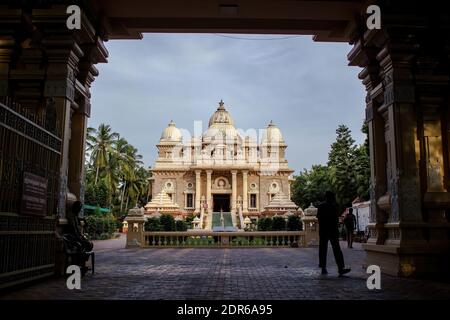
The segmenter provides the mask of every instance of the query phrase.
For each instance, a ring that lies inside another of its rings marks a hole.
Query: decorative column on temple
[[[231,171],[232,177],[232,193],[231,206],[231,210],[232,214],[235,214],[236,212],[237,191],[237,170],[233,170]]]
[[[371,210],[370,239],[363,247],[367,252],[367,265],[378,265],[384,273],[401,276],[431,276],[448,272],[449,265],[448,250],[450,246],[448,209],[450,205],[448,131],[450,121],[449,102],[449,70],[448,37],[444,33],[445,27],[418,16],[401,24],[395,22],[395,15],[390,15],[390,10],[395,13],[404,7],[391,8],[395,2],[383,7],[383,30],[366,30],[354,43],[354,47],[349,55],[350,64],[365,68],[359,75],[367,89],[366,108],[366,118],[369,128],[369,139],[371,163],[371,182],[370,186]]]
[[[84,164],[87,128],[87,122],[90,115],[91,106],[90,101],[90,87],[95,78],[99,74],[94,64],[107,62],[108,53],[102,42],[91,33],[94,43],[82,45],[84,55],[80,60],[78,69],[79,69],[76,79],[80,85],[76,87],[75,98],[75,103],[72,105],[74,110],[71,121],[71,135],[69,151],[69,161],[68,184],[69,189],[75,194],[80,201],[84,202]]]
[[[207,209],[207,213],[213,212],[211,207],[212,203],[211,198],[211,180],[212,170],[206,170],[207,177],[206,184],[206,197]]]
[[[248,170],[244,170],[242,171],[243,181],[243,185],[242,204],[242,209],[244,214],[248,213]]]
[[[200,205],[201,205],[200,201],[201,197],[201,170],[195,170],[196,177],[196,181],[195,204],[195,213],[200,213]]]
[[[71,106],[74,104],[75,88],[75,72],[77,72],[78,62],[82,54],[81,47],[73,40],[67,40],[67,37],[59,38],[55,36],[50,39],[44,39],[43,44],[45,47],[48,58],[47,79],[45,83],[44,95],[47,102],[47,108],[56,110],[56,115],[57,131],[62,140],[61,155],[58,214],[60,218],[60,222],[64,224],[66,208],[66,201],[69,192],[68,185],[69,155],[69,147],[71,135],[71,119],[73,111]]]
[[[370,43],[382,35],[376,31],[372,31],[369,36],[370,41],[357,41],[348,56],[351,65],[364,67],[358,76],[362,81],[365,86],[367,92],[366,97],[366,122],[368,129],[369,150],[371,174],[369,188],[369,193],[372,200],[370,206],[370,237],[367,243],[384,244],[386,236],[386,231],[384,225],[387,221],[390,207],[389,202],[390,196],[387,192],[387,161],[385,135],[386,121],[387,115],[384,109],[380,109],[384,99],[384,94],[383,85],[381,82],[379,61],[375,58],[381,49]]]

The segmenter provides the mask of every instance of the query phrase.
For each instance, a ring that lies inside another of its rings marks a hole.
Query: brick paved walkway
[[[346,263],[353,268],[352,273],[347,277],[338,278],[333,259],[329,251],[330,267],[328,276],[321,276],[317,264],[317,248],[283,249],[285,248],[241,249],[104,249],[98,252],[97,257],[96,274],[86,276],[82,281],[82,289],[70,291],[65,286],[65,279],[53,279],[0,296],[0,299],[426,299],[437,298],[448,299],[450,295],[450,284],[382,276],[382,291],[369,291],[366,287],[367,276],[361,266],[365,253],[358,245],[354,250],[345,248],[342,242]]]

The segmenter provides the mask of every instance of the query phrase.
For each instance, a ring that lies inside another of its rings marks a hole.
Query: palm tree
[[[110,126],[105,124],[101,124],[98,129],[88,128],[87,143],[87,157],[89,160],[86,165],[86,182],[95,185],[100,181],[108,188],[110,208],[120,199],[120,210],[122,213],[125,203],[125,209],[127,209],[130,200],[138,202],[140,197],[145,191],[147,184],[148,172],[143,167],[142,156],[138,154],[138,150],[118,134],[112,131]]]
[[[87,135],[87,150],[90,154],[91,162],[96,171],[94,184],[96,185],[98,181],[99,174],[101,169],[104,169],[108,166],[111,154],[113,153],[113,145],[115,140],[119,138],[118,133],[111,131],[111,126],[104,124],[100,124],[98,129],[88,128]]]

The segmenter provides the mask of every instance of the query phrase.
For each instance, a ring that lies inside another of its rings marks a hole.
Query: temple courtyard
[[[368,290],[366,286],[367,275],[361,266],[365,255],[359,244],[355,244],[354,249],[347,249],[345,243],[341,242],[346,264],[352,267],[352,272],[346,277],[338,277],[330,247],[329,256],[329,275],[322,276],[317,265],[317,248],[245,248],[217,249],[189,248],[177,249],[124,249],[124,236],[119,239],[96,242],[96,274],[88,274],[82,279],[81,290],[67,290],[64,279],[52,279],[43,281],[21,289],[0,295],[0,299],[237,299],[433,299],[448,299],[450,295],[450,283],[399,278],[383,275],[381,279],[381,290]]]

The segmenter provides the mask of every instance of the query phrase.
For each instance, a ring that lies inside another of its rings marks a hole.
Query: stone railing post
[[[126,246],[127,248],[134,247],[144,247],[144,225],[145,221],[144,212],[143,208],[135,208],[129,210],[129,213],[125,220],[128,224],[128,228]]]
[[[302,217],[303,228],[305,235],[305,246],[317,246],[319,243],[319,226],[317,216],[316,218],[317,212],[317,208],[311,204],[308,208],[304,210],[304,214]]]

